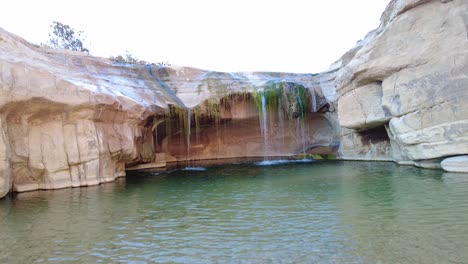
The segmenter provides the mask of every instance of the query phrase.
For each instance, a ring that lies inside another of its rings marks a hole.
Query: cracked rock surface
[[[338,71],[336,82],[338,98],[338,112],[340,125],[347,128],[343,134],[342,154],[344,158],[380,157],[395,160],[422,160],[468,154],[468,2],[463,0],[439,1],[394,0],[390,3],[382,17],[380,27],[366,36],[358,46],[358,50],[352,59]],[[385,150],[378,153],[369,153],[370,148],[361,142],[361,132],[380,126],[386,128],[389,138],[387,144],[389,148],[382,147],[373,149]],[[357,148],[365,151],[356,152]],[[353,141],[348,140],[353,135]]]
[[[169,130],[157,128],[168,118],[168,105],[176,106],[180,109],[193,108],[209,100],[217,102],[231,94],[251,94],[264,86],[277,84],[303,87],[309,90],[313,96],[315,113],[328,104],[326,97],[333,98],[334,92],[332,83],[334,74],[321,75],[284,73],[223,73],[184,67],[160,67],[153,65],[135,65],[118,63],[105,59],[74,52],[41,48],[33,45],[15,35],[0,29],[0,158],[0,198],[12,191],[20,192],[41,189],[52,189],[94,185],[110,181],[125,175],[125,168],[136,164],[184,160],[187,155],[183,131],[172,131],[170,135],[163,135]],[[248,105],[237,104],[226,111],[220,111],[219,117],[224,119],[222,125],[203,129],[203,135],[193,137],[191,159],[233,158],[264,155],[263,138],[259,130],[258,112],[252,99]],[[269,155],[294,155],[302,152],[304,140],[313,147],[327,146],[337,141],[333,131],[336,127],[336,114],[316,113],[304,127],[308,132],[300,141],[295,133],[298,122],[285,123],[282,129],[270,129],[272,140]],[[229,122],[234,119],[247,128]]]
[[[381,25],[370,33],[331,67],[330,71],[316,75],[284,73],[223,73],[183,67],[160,67],[149,65],[132,65],[115,63],[107,59],[94,57],[72,52],[39,48],[0,28],[0,198],[12,191],[22,191],[93,185],[113,180],[124,175],[126,166],[153,162],[162,153],[156,153],[156,146],[163,145],[169,158],[177,162],[187,156],[181,132],[172,136],[179,140],[155,142],[155,130],[167,114],[168,105],[193,108],[208,100],[219,100],[228,94],[253,92],[257,88],[269,83],[285,83],[303,86],[311,92],[313,115],[304,126],[303,141],[298,141],[297,122],[281,124],[278,120],[269,131],[271,135],[270,150],[276,155],[293,155],[305,148],[339,145],[339,153],[343,159],[388,160],[407,162],[425,167],[438,167],[439,161],[447,157],[468,154],[468,0],[392,0],[381,17]],[[239,104],[220,115],[232,120],[241,120],[220,127],[207,127],[205,135],[193,147],[192,154],[201,159],[262,155],[264,142],[258,126],[258,112],[254,105],[243,106]],[[442,161],[442,167],[455,172],[467,158]]]

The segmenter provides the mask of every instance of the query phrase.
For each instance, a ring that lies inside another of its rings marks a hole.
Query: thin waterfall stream
[[[304,160],[306,157],[306,153],[305,134],[305,122],[304,108],[302,100],[300,96],[298,94],[297,99],[297,100],[299,107],[300,114],[299,119],[300,133],[301,137],[302,149],[302,153],[304,156]]]
[[[186,116],[187,114],[186,121],[186,140],[186,166],[189,167],[190,163],[190,149],[191,125],[191,110],[188,106],[186,109]]]
[[[265,95],[266,94],[262,93],[261,98],[262,109],[261,110],[261,132],[263,136],[264,144],[264,160],[268,160],[269,151],[268,136],[268,121],[266,105],[266,100]]]

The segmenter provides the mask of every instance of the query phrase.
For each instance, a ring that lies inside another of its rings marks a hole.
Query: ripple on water
[[[261,166],[265,166],[282,165],[286,164],[303,163],[310,163],[314,161],[315,160],[309,159],[301,159],[297,160],[266,160],[254,163],[256,164],[254,165]]]
[[[207,168],[203,167],[186,167],[179,170],[186,171],[207,171]]]

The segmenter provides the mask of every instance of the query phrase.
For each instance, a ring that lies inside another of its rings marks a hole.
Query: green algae
[[[281,111],[286,114],[283,116],[290,118],[300,117],[304,118],[306,114],[310,112],[310,104],[309,104],[311,97],[309,90],[303,86],[295,83],[284,82],[282,83],[274,83],[266,85],[260,90],[254,92],[253,95],[257,110],[260,114],[262,107],[262,96],[265,100],[266,108],[267,112],[274,112]]]
[[[189,124],[190,126],[189,113],[188,108],[182,108],[178,106],[174,105],[169,105],[168,110],[166,114],[166,135],[168,135],[168,140],[170,141],[172,135],[181,133],[186,141],[184,143],[188,149],[189,146],[190,134]]]
[[[317,154],[312,154],[311,157],[315,160],[334,160],[336,159],[336,155],[332,154],[323,154],[325,155]]]

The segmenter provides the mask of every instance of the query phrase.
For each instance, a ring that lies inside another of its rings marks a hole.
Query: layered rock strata
[[[322,111],[329,105],[326,97],[334,93],[321,90],[320,83],[328,82],[335,76],[325,77],[308,74],[260,73],[222,73],[182,67],[158,67],[154,65],[135,65],[116,63],[104,58],[98,58],[78,53],[40,48],[35,46],[12,34],[0,29],[0,126],[2,133],[0,144],[0,197],[11,191],[23,191],[92,185],[113,180],[124,175],[126,167],[139,164],[154,163],[163,164],[167,161],[272,155],[293,155],[301,153],[308,149],[325,146],[330,151],[338,142],[336,116],[324,112],[305,118],[292,117],[286,120],[282,130],[275,129],[274,116],[270,112],[268,125],[271,138],[271,149],[265,150],[264,143],[265,136],[260,129],[258,104],[253,97],[266,89],[284,88],[284,96],[294,95],[299,91],[307,90],[309,95],[307,99],[308,113]],[[299,107],[297,103],[286,106],[296,112]],[[297,132],[301,127],[305,134],[299,139]],[[246,99],[234,102],[230,100],[239,97]],[[282,141],[282,145],[276,144],[276,140]]]
[[[122,64],[82,54],[37,47],[12,34],[0,29],[0,178],[0,198],[9,192],[91,185],[113,180],[125,174],[125,169],[132,165],[157,164],[173,161],[264,156],[288,156],[304,153],[334,153],[339,146],[338,153],[342,159],[389,160],[430,168],[442,167],[450,171],[464,170],[461,164],[466,158],[450,158],[468,153],[468,109],[465,104],[468,94],[468,2],[464,0],[392,0],[383,14],[379,28],[371,32],[327,71],[321,74],[257,73],[222,73],[189,68]]]
[[[400,161],[414,161],[422,165],[420,161],[464,154],[468,153],[468,65],[468,2],[463,0],[444,1],[410,0],[393,0],[382,15],[380,27],[366,36],[345,58],[338,62],[341,67],[337,73],[336,86],[339,121],[343,128],[341,154],[344,159],[384,159]]]

